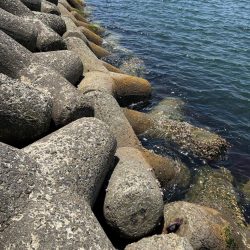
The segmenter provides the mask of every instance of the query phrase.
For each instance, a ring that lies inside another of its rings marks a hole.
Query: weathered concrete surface
[[[60,36],[53,30],[36,17],[35,14],[20,1],[18,0],[6,1],[8,0],[2,0],[0,3],[0,7],[8,13],[5,13],[6,18],[2,21],[1,25],[1,29],[7,29],[10,33],[11,31],[10,25],[15,26],[11,24],[12,20],[20,23],[18,24],[22,26],[23,21],[27,27],[28,25],[30,30],[36,30],[37,36],[36,46],[39,51],[47,51],[51,50],[66,49],[65,44]],[[18,36],[13,32],[11,34],[14,38]],[[18,34],[20,36],[23,34],[19,31]],[[18,28],[14,26],[14,30],[18,30]],[[7,18],[11,20],[11,22],[8,22]],[[17,39],[20,40],[20,38]]]
[[[180,237],[177,235],[172,233],[172,234],[155,235],[150,237],[144,238],[139,241],[135,243],[130,244],[124,249],[127,250],[192,250],[194,249],[189,242],[185,237]]]
[[[94,116],[109,125],[111,130],[115,136],[117,141],[118,147],[133,147],[139,149],[145,158],[153,169],[155,174],[163,187],[166,188],[170,186],[175,183],[180,187],[185,187],[188,185],[190,176],[187,167],[186,167],[178,161],[176,161],[170,158],[163,157],[145,149],[141,145],[130,124],[126,118],[122,110],[117,102],[114,97],[110,95],[103,92],[97,91],[92,91],[85,94],[84,96],[86,103],[93,107],[94,111]]]
[[[118,158],[118,163],[109,181],[109,184],[106,193],[104,205],[104,215],[106,220],[109,225],[120,233],[123,237],[135,239],[146,235],[152,231],[158,224],[163,212],[163,201],[161,191],[154,176],[150,171],[150,167],[139,151],[134,148],[118,148],[116,155]]]
[[[0,8],[0,29],[12,37],[20,43],[31,51],[35,51],[36,49],[37,40],[38,32],[35,26],[31,26],[29,21],[25,19],[20,20],[20,18]]]
[[[116,142],[108,127],[102,122],[94,118],[82,118],[66,126],[30,145],[22,150],[27,153],[40,164],[42,173],[52,180],[53,184],[62,191],[68,189],[85,197],[86,201],[93,205],[107,173],[112,169],[115,150],[116,148]]]
[[[175,232],[178,235],[182,237],[186,237],[190,242],[194,249],[216,249],[220,250],[227,249],[245,249],[238,245],[235,233],[229,222],[225,220],[219,212],[211,208],[201,206],[196,204],[181,201],[170,203],[165,205],[164,210],[164,226],[163,233]],[[179,226],[175,225],[179,224]]]
[[[43,1],[39,0],[21,0],[21,2],[31,10],[34,11],[41,11],[41,7],[42,3],[41,2]]]
[[[20,214],[26,209],[29,201],[29,196],[33,191],[35,186],[36,180],[36,172],[39,167],[37,163],[19,150],[0,142],[0,201],[0,244],[1,249],[3,249],[1,246],[3,243],[3,237],[2,235],[8,227],[12,227],[14,221],[18,219]]]
[[[81,59],[84,66],[84,73],[94,71],[107,72],[108,74],[108,71],[84,42],[80,39],[75,37],[69,37],[65,39],[65,40],[68,49],[73,51],[78,54],[78,55]]]
[[[36,249],[40,250],[45,249],[114,249],[98,222],[84,198],[73,193],[68,189],[62,190],[54,185],[53,179],[41,170],[38,164],[21,151],[0,143],[0,169],[1,173],[0,192],[1,201],[0,206],[0,224],[1,228],[0,235],[0,249],[6,250],[9,249]]]
[[[215,170],[207,166],[200,169],[198,171],[193,184],[188,192],[186,196],[186,200],[216,209],[221,212],[224,218],[228,221],[241,242],[243,242],[242,250],[248,247],[250,248],[250,239],[247,235],[247,227],[243,212],[239,204],[239,196],[235,189],[233,185],[233,177],[228,169],[222,168]]]
[[[80,83],[78,86],[78,88],[82,93],[86,93],[92,91],[98,91],[112,95],[114,95],[114,89],[115,83],[111,77],[106,73],[98,71],[92,71],[84,74],[84,78]]]
[[[48,1],[44,0],[42,0],[41,3],[41,12],[48,13],[56,15],[60,15],[61,14],[59,8],[54,4]]]
[[[26,84],[20,82],[0,73],[0,141],[13,145],[31,142],[43,135],[48,131],[51,122],[52,102],[50,96]]]
[[[147,114],[132,110],[124,109],[124,113],[131,124],[133,128],[137,134],[143,134],[153,138],[163,139],[167,141],[176,145],[179,149],[192,154],[198,157],[208,160],[214,160],[218,158],[227,148],[228,144],[225,139],[216,134],[204,129],[196,127],[186,122],[182,122],[171,119],[165,117],[169,116],[159,111],[154,111],[157,113]]]
[[[1,58],[5,58],[5,60],[0,61],[0,72],[1,72],[14,78],[18,78],[25,83],[30,83],[36,88],[50,94],[52,98],[53,103],[52,118],[56,126],[62,126],[72,121],[85,116],[92,116],[92,108],[86,104],[82,94],[77,89],[58,73],[50,69],[38,64],[31,64],[33,54],[8,36],[4,32],[0,31],[0,54]]]
[[[38,63],[45,66],[53,69],[63,76],[64,77],[71,83],[74,85],[77,83],[82,76],[83,72],[83,65],[80,59],[77,55],[77,54],[71,51],[66,50],[63,50],[59,51],[54,51],[46,52],[34,53],[33,56],[33,60]]]
[[[35,14],[35,18],[38,18],[40,20],[45,24],[56,32],[61,36],[66,32],[66,25],[64,21],[61,17],[50,13],[34,12],[33,13]]]

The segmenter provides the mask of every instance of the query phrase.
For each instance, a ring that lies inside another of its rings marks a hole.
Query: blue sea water
[[[92,11],[92,18],[107,29],[106,40],[118,40],[119,49],[125,53],[132,54],[144,62],[143,76],[151,82],[154,90],[148,109],[165,97],[179,97],[186,102],[186,119],[193,124],[208,128],[224,137],[230,142],[231,146],[225,158],[216,163],[219,166],[224,166],[231,170],[236,179],[242,181],[250,178],[250,0],[204,0],[200,1],[188,0],[89,0],[88,4]],[[152,141],[150,146],[157,149],[157,143]],[[121,48],[127,48],[127,51]]]

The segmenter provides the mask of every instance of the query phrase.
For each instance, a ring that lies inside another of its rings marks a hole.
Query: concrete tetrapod
[[[119,105],[113,96],[99,91],[90,91],[84,95],[85,100],[94,110],[94,116],[109,125],[111,130],[115,136],[117,141],[118,147],[131,147],[136,148],[142,153],[144,158],[150,165],[150,169],[152,168],[157,178],[161,184],[163,188],[170,186],[174,183],[179,187],[184,187],[188,184],[189,180],[189,172],[186,166],[179,161],[176,161],[169,157],[163,157],[152,152],[142,147],[140,142],[134,132],[132,128]]]
[[[66,25],[64,21],[61,17],[50,13],[34,12],[33,13],[35,14],[35,18],[38,18],[40,20],[45,24],[56,32],[61,36],[66,32]]]
[[[31,10],[34,11],[41,11],[42,0],[20,0],[21,2]]]
[[[51,182],[57,189],[62,191],[68,189],[80,195],[85,197],[86,201],[92,206],[96,199],[107,173],[113,168],[113,163],[116,146],[116,142],[107,125],[99,120],[94,118],[82,118],[67,125],[51,134],[28,146],[22,150],[38,162],[41,166],[41,172],[51,180]]]
[[[163,201],[161,191],[154,176],[149,170],[148,164],[140,152],[140,151],[134,148],[125,147],[123,148],[118,148],[116,155],[118,159],[118,162],[112,175],[109,181],[104,203],[104,215],[107,222],[111,227],[119,232],[121,236],[126,238],[135,239],[146,235],[152,231],[158,224],[163,212]]]
[[[48,130],[51,122],[52,102],[50,96],[26,84],[20,82],[0,73],[0,141],[13,145],[21,144],[31,142],[45,134]]]
[[[33,58],[31,59],[39,64],[40,64],[50,68],[56,71],[64,77],[71,83],[75,85],[78,83],[82,76],[83,72],[83,66],[81,61],[79,57],[72,51],[65,50],[62,50],[58,51],[53,51],[47,52],[33,53]]]
[[[1,219],[0,246],[1,249],[89,249],[114,249],[111,243],[103,231],[101,227],[84,198],[79,196],[67,189],[62,192],[59,187],[55,186],[52,179],[40,170],[41,167],[26,154],[21,151],[0,143],[0,153],[1,157],[0,166],[1,175],[0,190],[1,201],[0,208]]]
[[[128,109],[124,109],[124,112],[127,118],[130,122],[134,130],[139,134],[143,134],[153,138],[163,139],[176,145],[181,149],[194,155],[202,158],[209,161],[217,159],[222,153],[226,151],[228,145],[226,141],[218,135],[202,128],[196,127],[186,122],[182,122],[166,118],[166,116],[152,113],[152,115]]]
[[[241,247],[241,244],[237,240],[237,232],[234,231],[229,222],[224,219],[222,214],[212,208],[206,207],[191,203],[180,201],[171,203],[165,205],[164,210],[164,226],[163,233],[175,233],[182,237],[186,237],[190,242],[194,249],[216,249],[220,250],[227,249],[246,249]]]
[[[56,15],[60,15],[61,14],[59,8],[54,4],[48,1],[44,0],[42,0],[41,3],[41,12],[48,13]]]
[[[14,31],[18,31],[18,29],[21,29],[23,23],[31,30],[36,30],[37,36],[36,46],[38,50],[43,51],[62,49],[64,49],[65,45],[61,37],[57,33],[36,17],[34,13],[21,2],[18,0],[6,1],[8,0],[2,0],[0,3],[0,7],[8,13],[0,13],[5,16],[1,17],[1,29],[10,32],[12,36],[16,39],[20,40],[22,38],[18,37],[23,35],[19,31],[17,36]],[[13,27],[18,20],[21,27]],[[50,17],[54,19],[54,17]]]
[[[69,37],[65,39],[68,49],[73,51],[78,54],[81,59],[84,66],[84,75],[85,77],[79,85],[79,89],[83,92],[87,92],[91,89],[92,90],[106,90],[105,92],[112,94],[120,100],[122,101],[126,100],[126,102],[132,102],[136,100],[144,100],[148,98],[151,94],[151,87],[148,81],[141,78],[126,75],[112,72],[109,72],[102,63],[81,39],[74,37]],[[103,77],[105,80],[104,84],[101,84]],[[97,73],[96,71],[99,71],[103,73]],[[104,74],[108,74],[105,76],[104,78]],[[110,91],[112,86],[112,92]],[[86,89],[84,88],[86,84]]]
[[[1,72],[14,78],[18,78],[25,83],[31,83],[36,88],[50,94],[53,103],[52,118],[56,126],[62,126],[78,118],[92,115],[92,108],[87,105],[82,94],[77,89],[58,73],[48,68],[32,62],[33,54],[3,32],[0,30],[0,54],[1,58],[5,58],[5,60],[0,61],[0,72]]]
[[[237,234],[238,238],[241,238],[245,245],[244,246],[247,250],[247,245],[250,249],[250,238],[247,237],[247,225],[243,213],[242,209],[238,203],[239,199],[239,195],[233,185],[234,180],[232,175],[228,169],[222,168],[215,170],[208,166],[206,166],[198,170],[196,175],[194,179],[194,182],[190,189],[186,195],[186,200],[192,202],[196,203],[216,209],[223,214],[223,217],[228,221],[229,221],[232,227]]]
[[[160,235],[156,235],[149,237],[144,238],[140,240],[137,242],[130,244],[126,246],[125,250],[176,250],[193,250],[193,248],[189,242],[185,237],[180,237],[177,235],[172,233],[167,235],[165,234]]]

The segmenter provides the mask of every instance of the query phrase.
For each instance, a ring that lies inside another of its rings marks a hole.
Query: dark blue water
[[[187,120],[195,124],[209,129],[218,133],[228,140],[232,146],[227,154],[226,159],[216,163],[229,168],[237,179],[241,180],[250,178],[250,0],[244,0],[209,0],[204,1],[184,0],[175,1],[170,0],[89,0],[88,4],[93,9],[92,18],[98,21],[107,29],[111,36],[107,36],[107,41],[111,37],[119,39],[119,46],[129,49],[128,53],[132,54],[145,62],[144,77],[152,83],[154,91],[150,107],[167,96],[182,98],[186,103],[186,114]]]

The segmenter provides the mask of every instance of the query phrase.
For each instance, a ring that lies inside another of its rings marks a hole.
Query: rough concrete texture
[[[0,3],[0,8],[1,8],[7,11],[11,17],[11,19],[15,19],[14,18],[19,20],[19,25],[20,25],[24,22],[28,25],[30,30],[35,29],[37,32],[37,37],[36,46],[39,51],[47,51],[51,50],[66,49],[65,44],[60,36],[55,32],[48,26],[42,22],[42,21],[35,17],[35,14],[20,1],[18,0],[6,1],[8,0],[2,0]],[[11,25],[5,22],[2,25],[2,26],[6,24],[7,26]]]
[[[78,29],[80,31],[86,36],[88,40],[96,44],[101,46],[103,42],[103,39],[101,37],[90,30],[84,27],[79,26]]]
[[[228,144],[225,139],[216,134],[202,128],[196,127],[186,122],[181,122],[169,119],[168,120],[164,118],[162,120],[158,116],[157,119],[154,119],[154,126],[146,132],[147,135],[156,138],[164,139],[176,145],[185,152],[191,153],[193,155],[209,161],[218,159],[221,154],[227,150]]]
[[[6,75],[0,73],[0,141],[13,145],[31,142],[38,138],[47,132],[50,126],[52,109],[52,101],[50,96],[32,87],[6,76]]]
[[[48,1],[44,0],[42,0],[41,3],[41,12],[46,13],[54,14],[55,15],[59,15],[61,14],[59,8],[54,4]]]
[[[167,195],[167,192],[175,187],[175,189],[179,191],[185,189],[189,186],[190,182],[190,172],[187,166],[179,160],[177,159],[175,160],[169,157],[164,157],[160,155],[158,155],[151,151],[144,148],[139,148],[140,151],[145,159],[150,165],[157,179],[160,183],[162,188],[165,190],[165,194]]]
[[[8,227],[12,227],[12,226],[26,208],[29,201],[29,196],[33,191],[36,181],[35,177],[38,166],[36,162],[28,157],[27,155],[19,150],[0,142],[0,201],[0,247],[2,250],[1,244],[3,244],[3,237],[2,235]]]
[[[248,232],[246,222],[243,213],[242,209],[238,203],[239,199],[239,196],[235,189],[233,185],[233,177],[228,169],[222,168],[215,170],[207,166],[203,168],[199,169],[193,184],[187,194],[186,199],[191,202],[197,203],[201,205],[208,206],[218,210],[223,214],[223,218],[230,222],[230,224],[234,231],[237,236],[237,240],[243,244],[242,249],[246,249],[250,248],[250,239],[247,235]]]
[[[19,0],[11,0],[13,1],[5,0],[1,0],[0,3],[0,8],[4,9],[5,10],[14,15],[19,16],[28,16],[33,17],[34,15],[31,10],[27,7]]]
[[[98,91],[106,93],[112,95],[114,95],[114,88],[115,84],[113,80],[110,76],[109,74],[98,71],[92,71],[84,74],[84,78],[80,83],[78,86],[78,88],[82,93],[86,93],[90,91]]]
[[[98,45],[97,45],[94,43],[90,41],[87,43],[89,47],[97,57],[97,58],[101,59],[100,58],[110,55],[110,52]]]
[[[67,190],[63,192],[53,186],[53,182],[49,177],[40,172],[40,166],[21,151],[0,143],[0,156],[1,154],[0,169],[1,173],[0,192],[1,201],[0,206],[0,232],[0,248],[3,249],[91,249],[114,249],[93,214],[89,206],[82,197],[79,197]]]
[[[146,80],[142,78],[137,77],[113,72],[109,72],[111,76],[115,82],[115,92],[117,96],[119,96],[122,101],[128,102],[130,101],[145,100],[149,98],[151,94],[152,89],[150,83]]]
[[[41,7],[42,3],[41,2],[43,1],[39,0],[21,0],[21,2],[31,10],[34,11],[41,11]]]
[[[37,161],[41,166],[41,172],[51,180],[51,185],[55,185],[56,188],[62,192],[68,189],[76,192],[80,195],[85,197],[86,201],[93,205],[101,187],[105,177],[108,172],[113,166],[113,162],[116,146],[116,142],[108,127],[102,122],[94,118],[82,118],[66,126],[30,145],[22,150],[27,153]]]
[[[87,38],[86,37],[83,33],[78,30],[68,30],[70,31],[66,31],[63,36],[64,40],[65,39],[69,37],[75,37],[79,38],[85,42],[85,43],[87,42]]]
[[[211,207],[220,211],[227,220],[231,220],[235,221],[239,225],[244,226],[245,220],[242,212],[238,204],[239,197],[233,185],[233,177],[230,172],[230,171],[224,168],[221,168],[217,170],[211,168],[207,166],[202,168],[198,170],[193,184],[191,188],[188,192],[186,196],[186,200],[192,202],[197,203],[201,205]]]
[[[36,88],[50,94],[52,98],[53,104],[52,117],[56,126],[61,126],[81,117],[92,115],[92,109],[84,102],[82,94],[77,89],[58,73],[46,67],[36,64],[30,64],[33,54],[3,32],[0,30],[0,56],[6,60],[0,62],[0,72],[1,72],[14,78],[18,78],[25,83],[30,83]]]
[[[102,63],[109,71],[122,74],[125,73],[118,68],[104,61],[101,61]]]
[[[140,150],[144,157],[153,169],[155,174],[157,178],[161,183],[162,187],[166,188],[171,186],[175,183],[179,187],[185,187],[188,185],[190,176],[189,171],[185,165],[179,162],[167,157],[163,157],[145,149],[141,145],[131,126],[125,116],[122,110],[117,102],[114,97],[108,94],[98,91],[91,91],[84,95],[85,100],[94,110],[94,116],[109,125],[111,130],[115,136],[117,141],[118,147],[132,147],[136,148]]]
[[[161,191],[154,176],[149,169],[150,167],[139,151],[134,148],[125,147],[125,148],[118,148],[116,155],[118,159],[118,162],[110,179],[106,193],[104,205],[104,215],[107,222],[112,228],[116,230],[124,237],[134,239],[144,236],[151,232],[158,224],[163,212],[163,201]]]
[[[45,24],[51,28],[61,36],[66,32],[66,25],[63,19],[59,16],[52,14],[48,13],[36,12],[32,12],[35,13],[35,18],[37,18],[43,22]]]
[[[94,71],[107,72],[108,74],[108,71],[84,42],[80,39],[75,37],[69,37],[64,40],[66,42],[68,50],[71,50],[78,54],[78,55],[81,59],[84,66],[84,71],[85,73],[87,72]]]
[[[117,102],[114,97],[108,94],[98,91],[92,91],[85,94],[84,97],[86,101],[94,110],[94,116],[109,125],[111,130],[115,136],[117,141],[118,147],[136,147],[140,145],[140,143],[133,130],[122,111],[122,110]]]
[[[37,29],[33,26],[30,25],[30,22],[25,19],[20,20],[20,18],[0,8],[0,29],[20,43],[31,51],[35,51],[36,50],[36,46],[38,33]]]
[[[135,243],[130,244],[124,249],[127,250],[192,250],[194,249],[186,238],[182,237],[180,237],[177,235],[172,233],[172,234],[155,235],[153,236],[144,238],[139,241]]]
[[[163,233],[168,233],[173,231],[178,235],[182,237],[186,237],[192,245],[194,249],[216,249],[220,250],[229,249],[241,249],[237,244],[235,239],[234,232],[230,225],[222,216],[219,212],[211,208],[206,207],[191,203],[180,201],[171,203],[165,205],[164,210],[164,226]]]
[[[74,52],[66,50],[63,50],[59,51],[54,51],[46,52],[34,53],[33,56],[33,60],[39,64],[40,64],[55,70],[56,71],[64,77],[71,83],[74,85],[77,83],[82,76],[83,72],[83,65],[79,57]]]
[[[35,88],[40,89],[51,95],[53,103],[52,118],[56,126],[59,127],[67,124],[79,118],[93,115],[92,114],[92,107],[86,103],[84,96],[72,85],[64,78],[59,74],[49,68],[35,64],[31,64],[26,68],[22,70],[19,74],[20,79],[24,82],[28,82],[32,83]]]

